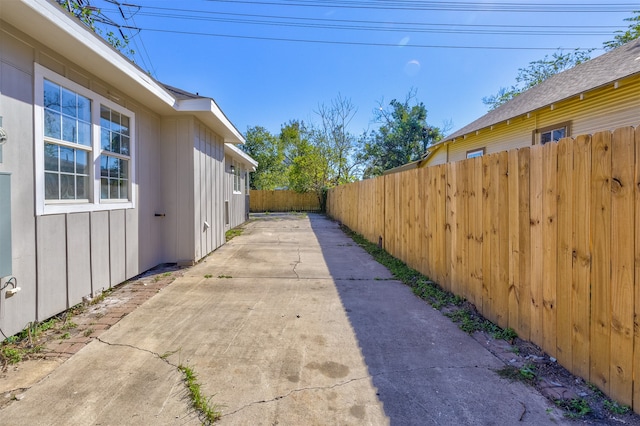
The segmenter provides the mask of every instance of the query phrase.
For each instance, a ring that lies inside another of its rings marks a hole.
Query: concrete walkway
[[[530,387],[504,380],[493,371],[505,365],[448,319],[412,294],[409,288],[391,279],[391,274],[342,233],[337,225],[320,215],[283,215],[271,214],[246,224],[245,233],[226,244],[113,326],[24,393],[24,398],[0,410],[0,424],[23,425],[182,425],[201,424],[197,414],[193,412],[177,365],[187,365],[196,372],[203,391],[222,411],[221,425],[469,425],[562,424],[564,420],[548,401]]]

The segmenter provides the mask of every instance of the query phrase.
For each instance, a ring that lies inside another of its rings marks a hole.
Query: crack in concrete
[[[168,352],[165,354],[160,354],[153,351],[128,344],[116,343],[109,342],[99,337],[94,338],[100,342],[109,346],[125,347],[144,352],[148,353],[159,359],[163,361],[169,365],[177,369],[180,367],[172,363],[166,357],[178,351]]]
[[[296,270],[297,266],[301,263],[301,259],[300,248],[298,247],[297,251],[298,257],[297,261],[294,261],[293,271],[297,278],[298,279],[300,279],[300,277],[297,271]]]
[[[271,399],[267,400],[254,401],[243,406],[230,413],[222,414],[221,418],[233,415],[241,411],[254,405],[270,403],[284,399],[292,395],[293,394],[307,391],[322,390],[328,390],[347,385],[353,382],[371,378],[369,375],[364,377],[355,378],[342,382],[338,383],[328,386],[313,386],[290,390],[290,391],[283,395],[277,396]]]

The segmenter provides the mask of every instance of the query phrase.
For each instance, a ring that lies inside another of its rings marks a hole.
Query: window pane
[[[61,139],[61,115],[58,113],[46,110],[45,109],[44,132],[45,136],[54,138]]]
[[[130,138],[127,136],[121,136],[121,140],[120,153],[124,155],[130,155],[129,145],[130,143]]]
[[[100,175],[103,177],[108,177],[108,159],[109,157],[103,155],[103,156],[100,157],[100,171],[101,169]]]
[[[108,161],[109,169],[109,177],[112,178],[117,178],[119,174],[119,164],[118,159],[109,157],[109,163]]]
[[[62,113],[73,117],[77,117],[76,98],[76,94],[64,88],[62,90]]]
[[[101,105],[100,116],[100,126],[106,129],[110,129],[111,111],[110,109]]]
[[[89,166],[88,168],[89,160],[89,152],[81,150],[76,150],[76,174],[82,174],[89,175]]]
[[[110,131],[106,130],[103,128],[101,128],[101,149],[109,151],[110,149]]]
[[[126,160],[120,159],[119,162],[119,174],[118,176],[122,179],[127,179],[128,177],[128,161]]]
[[[69,148],[65,147],[60,147],[60,168],[61,172],[71,173],[75,173],[75,168],[74,149]]]
[[[60,86],[57,85],[47,80],[44,80],[44,107],[52,110],[59,111],[61,110],[60,105]]]
[[[91,122],[91,103],[89,99],[80,95],[77,95],[77,102],[78,118],[83,121],[87,122]]]
[[[111,147],[110,152],[120,153],[120,135],[112,131],[111,136]]]
[[[76,120],[65,116],[62,116],[62,140],[70,142],[77,142],[76,133]]]
[[[565,137],[565,129],[563,128],[561,129],[557,129],[553,131],[553,139],[554,141],[558,141],[563,138]]]
[[[544,144],[550,141],[551,141],[551,132],[546,132],[541,134],[541,144]]]
[[[89,177],[87,176],[77,176],[76,179],[76,187],[77,193],[76,195],[77,199],[88,199],[89,197],[88,191],[89,185]]]
[[[118,191],[119,188],[117,179],[109,179],[109,198],[112,199],[117,199],[119,198]]]
[[[108,199],[109,192],[108,179],[104,178],[101,178],[101,199]]]
[[[115,132],[121,132],[121,128],[120,124],[121,118],[121,114],[115,111],[111,110],[111,130]]]
[[[120,199],[128,199],[128,181],[126,180],[121,180],[120,183]]]
[[[59,157],[58,146],[53,144],[45,144],[45,148],[44,152],[45,158],[45,170],[52,171],[59,171],[59,163],[58,159]]]
[[[90,123],[80,122],[79,120],[78,125],[78,143],[87,146],[91,146],[91,127]]]
[[[73,175],[69,175],[61,174],[60,177],[60,188],[61,192],[60,195],[60,199],[75,199],[75,178]]]
[[[59,175],[55,173],[45,173],[45,199],[51,199],[55,200],[59,199],[59,184],[58,179]]]
[[[123,115],[121,115],[121,133],[124,135],[129,135],[129,130],[130,124],[129,119],[127,116]]]

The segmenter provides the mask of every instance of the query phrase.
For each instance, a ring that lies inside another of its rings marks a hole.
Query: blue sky
[[[358,108],[349,130],[356,135],[377,126],[372,122],[374,109],[394,99],[403,100],[412,88],[427,108],[429,124],[441,127],[450,122],[449,133],[483,115],[487,110],[481,99],[497,92],[499,88],[514,84],[518,69],[561,48],[601,48],[603,42],[612,39],[614,31],[626,29],[633,10],[639,8],[637,2],[574,1],[566,0],[559,2],[507,1],[281,0],[230,1],[223,0],[127,0],[120,13],[116,3],[103,0],[92,0],[91,4],[101,8],[102,14],[121,26],[124,33],[132,35],[130,46],[135,51],[134,60],[159,81],[213,98],[242,133],[250,126],[262,126],[277,134],[282,124],[294,119],[315,123],[319,104],[328,104],[339,95],[350,100]],[[604,53],[597,49],[592,56]]]

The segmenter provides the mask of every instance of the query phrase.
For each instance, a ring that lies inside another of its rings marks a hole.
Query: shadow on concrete
[[[379,264],[340,229],[339,224],[322,215],[309,214],[309,219],[353,330],[379,399],[392,425],[495,424],[557,424],[550,418],[546,401],[532,389],[500,378],[494,370],[504,365],[472,338],[458,329],[450,320],[413,294],[410,288],[393,279],[389,271]]]

